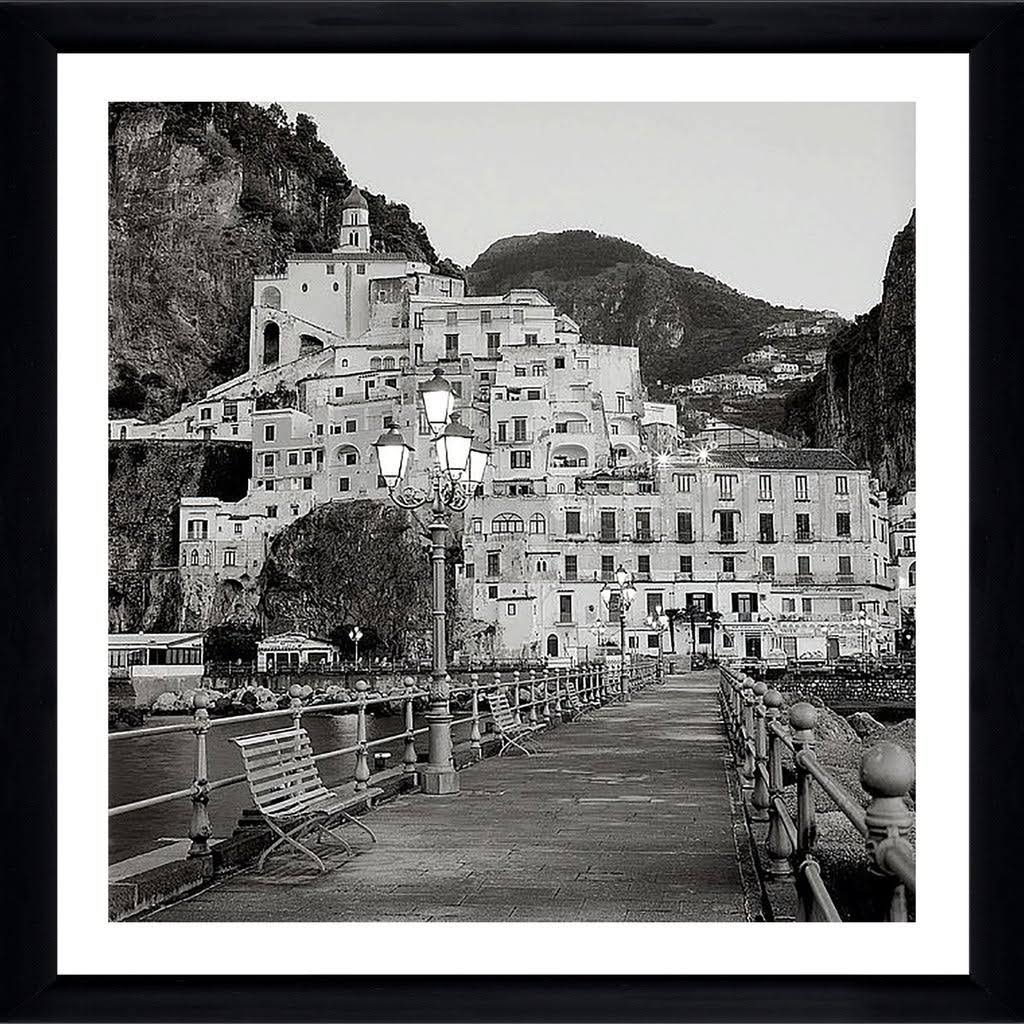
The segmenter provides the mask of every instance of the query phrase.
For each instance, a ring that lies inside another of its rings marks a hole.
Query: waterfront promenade
[[[148,914],[147,921],[417,920],[490,921],[741,921],[750,919],[759,901],[748,864],[744,830],[731,796],[727,742],[718,701],[718,670],[667,677],[664,684],[637,691],[630,703],[605,706],[581,721],[542,733],[539,754],[488,758],[460,772],[462,793],[444,798],[408,792],[374,810],[366,820],[378,834],[379,844],[369,845],[356,828],[345,830],[358,855],[328,852],[329,874],[310,873],[307,861],[284,852],[271,857],[263,874],[248,870],[226,878],[179,903]]]

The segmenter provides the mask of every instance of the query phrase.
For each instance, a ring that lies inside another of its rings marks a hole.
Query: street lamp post
[[[463,425],[454,409],[454,394],[441,369],[436,368],[432,379],[420,388],[421,403],[434,443],[436,463],[429,468],[427,487],[421,488],[402,482],[409,468],[413,450],[395,428],[384,432],[374,445],[382,477],[395,504],[407,511],[430,505],[432,518],[427,528],[431,543],[433,628],[432,633],[432,664],[428,711],[426,715],[428,734],[428,764],[419,772],[422,792],[433,796],[459,792],[459,781],[454,766],[451,727],[450,690],[447,678],[445,592],[445,540],[449,525],[449,512],[463,512],[477,487],[482,483],[490,453],[483,445],[473,439],[472,431]]]
[[[664,676],[663,638],[669,624],[669,620],[661,605],[658,605],[653,613],[648,615],[646,620],[648,628],[656,632],[658,639],[658,682],[664,682]]]
[[[362,638],[363,634],[359,626],[355,626],[349,633],[349,639],[354,643],[354,654],[355,666],[358,671],[359,665],[359,642]]]
[[[619,595],[620,658],[620,680],[621,696],[624,703],[629,701],[626,679],[625,615],[636,596],[637,592],[633,582],[632,574],[621,565],[615,572],[614,587],[611,581],[607,583],[600,593],[606,609],[610,609],[612,599],[615,595]]]
[[[861,645],[861,650],[862,658],[866,657],[867,653],[866,634],[866,630],[868,622],[868,615],[864,608],[859,609],[857,617],[860,629]]]

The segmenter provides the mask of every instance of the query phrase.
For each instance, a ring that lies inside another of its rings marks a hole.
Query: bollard
[[[814,860],[813,851],[816,835],[815,809],[812,777],[804,765],[803,755],[814,750],[814,729],[817,719],[817,711],[812,705],[802,702],[791,706],[789,714],[790,726],[795,747],[794,759],[797,771],[797,860],[800,865]],[[806,890],[806,883],[798,884],[798,906],[796,920],[804,922],[813,919],[813,899]]]
[[[470,746],[473,760],[478,762],[482,757],[482,747],[480,727],[479,704],[479,674],[474,672],[470,674],[471,696],[471,717]]]
[[[792,871],[790,859],[795,851],[788,831],[785,827],[778,805],[783,796],[783,755],[785,747],[773,729],[768,728],[769,826],[766,841],[766,850],[768,858],[768,874],[775,879],[791,877]],[[763,695],[768,727],[781,721],[782,696],[776,689],[770,689]]]
[[[769,792],[767,782],[767,742],[764,698],[769,688],[763,681],[756,681],[753,687],[754,747],[754,780],[750,801],[752,809],[751,819],[764,822],[768,820]]]
[[[212,834],[212,828],[208,812],[209,792],[207,758],[207,733],[209,729],[208,696],[200,691],[195,694],[193,700],[196,743],[195,753],[194,776],[191,793],[192,809],[189,834],[191,841],[188,858],[210,857],[209,840]]]
[[[354,776],[355,780],[355,791],[362,791],[366,789],[370,773],[367,754],[366,709],[366,695],[369,685],[365,679],[356,680],[355,687],[357,694],[357,735],[356,739],[358,746]]]
[[[416,772],[417,756],[415,745],[414,728],[414,701],[413,694],[416,684],[414,677],[410,675],[405,677],[404,682],[406,693],[404,700],[405,728],[405,740],[403,756],[403,767],[406,774],[412,774]]]
[[[860,762],[860,783],[871,799],[864,815],[867,828],[866,848],[874,869],[889,878],[893,884],[886,916],[887,921],[901,923],[908,921],[906,886],[892,866],[893,860],[902,860],[905,865],[913,864],[914,854],[906,836],[913,822],[913,815],[905,801],[914,782],[915,774],[914,762],[907,750],[894,743],[883,740],[865,751]]]

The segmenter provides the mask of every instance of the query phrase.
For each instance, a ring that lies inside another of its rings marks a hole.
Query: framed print
[[[1022,1016],[1017,755],[1024,726],[1014,673],[1016,447],[1014,308],[1019,228],[1021,11],[1017,4],[325,4],[5,4],[0,11],[9,130],[4,154],[8,493],[4,499],[9,735],[5,908],[15,942],[4,975],[4,1010],[13,1019],[828,1019],[1013,1020]],[[99,667],[107,648],[106,721]]]

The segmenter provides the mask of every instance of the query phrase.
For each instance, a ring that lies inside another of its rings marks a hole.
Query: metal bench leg
[[[280,837],[263,852],[257,863],[257,871],[261,871],[268,856],[275,848],[283,843],[290,845],[313,860],[318,865],[320,872],[326,872],[327,869],[322,860],[310,849],[298,840],[297,835],[310,827],[311,823],[303,821],[289,832],[285,832],[270,819],[266,819],[270,826]]]
[[[340,811],[341,816],[364,831],[369,834],[373,842],[377,843],[377,837],[374,831],[360,820],[357,816],[351,814],[345,811]]]

